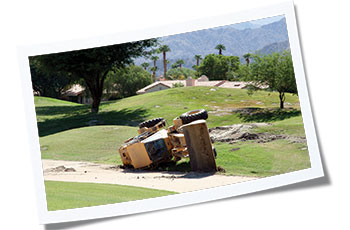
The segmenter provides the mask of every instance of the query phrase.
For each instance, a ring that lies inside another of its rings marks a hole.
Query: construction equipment
[[[203,109],[186,112],[173,120],[173,125],[165,129],[166,123],[165,119],[161,118],[157,118],[140,123],[138,133],[139,135],[129,139],[118,149],[124,166],[128,167],[132,167],[136,169],[143,168],[152,168],[156,167],[161,163],[180,160],[182,158],[189,157],[192,170],[197,171],[216,171],[216,166],[215,162],[216,152],[212,145],[209,136],[209,132],[205,121],[208,117],[207,111]]]

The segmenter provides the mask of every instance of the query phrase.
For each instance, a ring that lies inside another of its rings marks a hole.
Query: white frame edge
[[[231,197],[283,186],[324,176],[318,145],[307,88],[298,34],[293,1],[268,6],[234,13],[222,16],[197,20],[193,21],[143,30],[85,39],[48,44],[19,47],[18,52],[21,78],[27,123],[28,136],[34,176],[39,220],[40,224],[74,221],[132,214],[181,206]],[[294,68],[298,89],[301,109],[312,168],[240,183],[162,197],[98,206],[56,211],[47,211],[47,205],[37,124],[31,80],[28,57],[36,55],[103,46],[164,36],[221,26],[259,19],[280,15],[285,15]]]

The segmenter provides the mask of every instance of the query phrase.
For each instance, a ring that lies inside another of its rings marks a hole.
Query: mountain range
[[[281,16],[281,19],[268,24],[260,24],[249,22],[247,22],[197,31],[185,33],[159,38],[160,43],[163,45],[168,45],[172,51],[167,53],[167,58],[170,62],[169,67],[178,59],[183,59],[185,63],[184,67],[191,68],[195,63],[194,56],[199,54],[204,58],[207,54],[219,52],[215,49],[217,44],[222,44],[227,48],[223,51],[223,55],[230,55],[239,56],[243,62],[244,61],[242,56],[247,53],[251,53],[260,52],[265,54],[273,52],[279,52],[289,48],[288,33],[285,18]],[[149,62],[152,66],[152,61],[141,58],[135,59],[135,64],[140,64],[143,62]],[[159,69],[159,73],[162,69],[162,55],[159,53],[159,60],[157,65]]]

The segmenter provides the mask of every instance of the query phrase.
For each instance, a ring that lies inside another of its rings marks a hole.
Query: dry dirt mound
[[[240,141],[255,140],[259,143],[268,142],[280,139],[286,139],[293,143],[302,143],[306,142],[306,137],[301,137],[291,136],[282,134],[258,133],[253,132],[252,129],[259,127],[269,126],[272,124],[266,123],[254,123],[250,124],[237,124],[229,126],[216,127],[209,129],[210,136],[212,143],[219,142],[224,142],[232,144]]]
[[[74,168],[70,167],[68,168],[63,165],[62,165],[55,167],[46,169],[44,172],[76,172],[76,170]]]

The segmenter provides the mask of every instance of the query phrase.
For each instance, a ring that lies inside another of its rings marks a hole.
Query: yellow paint
[[[137,143],[127,146],[127,151],[131,161],[131,163],[134,167],[135,168],[140,168],[144,167],[149,166],[152,162],[149,157],[145,147],[144,143]]]

